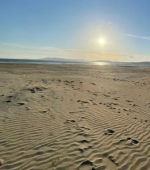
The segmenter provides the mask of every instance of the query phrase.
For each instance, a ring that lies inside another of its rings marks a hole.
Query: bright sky
[[[0,0],[0,58],[34,58],[57,57],[78,59],[99,60],[134,61],[150,61],[150,4],[150,0]]]

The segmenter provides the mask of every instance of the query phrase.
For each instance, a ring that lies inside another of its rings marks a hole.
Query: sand
[[[0,170],[94,170],[150,170],[150,68],[146,67],[126,67],[104,66],[51,65],[13,64],[0,64]]]

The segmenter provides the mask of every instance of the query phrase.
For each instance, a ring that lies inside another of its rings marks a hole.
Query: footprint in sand
[[[11,96],[8,96],[8,98],[12,98],[14,96],[9,95]]]
[[[112,169],[117,170],[118,163],[116,161],[113,156],[109,156],[106,152],[103,156],[104,157],[103,162],[104,160],[105,166],[106,164],[108,169],[105,170],[111,170]]]
[[[140,142],[134,139],[131,139],[131,144],[134,145],[139,143]]]
[[[118,163],[116,163],[115,158],[114,160],[113,156],[110,156],[108,157],[110,161],[114,163],[116,165],[118,165]]]
[[[118,100],[118,98],[113,98],[114,100]]]
[[[77,121],[73,120],[66,120],[65,124],[66,123],[73,123]]]
[[[17,103],[17,105],[21,105],[19,106],[24,105],[26,104],[22,102],[21,102]]]
[[[130,103],[134,101],[129,100],[125,100]]]
[[[139,106],[136,104],[131,105],[134,107]]]
[[[96,83],[91,83],[92,85],[96,85]]]
[[[89,137],[89,134],[84,132],[82,132],[78,134],[80,136]]]
[[[94,163],[88,160],[87,160],[83,162],[82,162],[79,167],[78,170],[97,170],[96,166],[93,164]]]
[[[85,144],[86,143],[90,143],[88,140],[84,139],[80,141],[80,143]]]
[[[39,92],[44,91],[42,90],[46,88],[33,87],[35,88],[31,88],[25,89],[31,92],[32,93],[36,93],[38,91]]]
[[[115,133],[116,132],[110,129],[107,130],[103,133],[106,135],[111,135]]]
[[[102,94],[106,97],[110,97],[110,95],[104,94]]]
[[[8,100],[4,102],[9,103],[12,102],[10,101],[12,100]]]
[[[45,110],[43,111],[38,111],[41,113],[46,113],[48,111]]]
[[[139,141],[136,140],[129,137],[124,139],[118,140],[120,141],[115,144],[117,145],[121,144],[126,145],[135,145],[139,144]]]
[[[74,129],[73,132],[77,127],[76,128],[77,124],[76,121],[72,119],[73,120],[67,120],[63,123],[66,124],[69,128],[73,128]]]
[[[27,110],[30,110],[30,108],[28,107],[24,108]]]
[[[84,148],[79,148],[79,150],[82,154],[83,153],[87,150],[91,148],[92,148],[92,146],[88,146]]]
[[[79,149],[78,149],[82,153],[85,152],[87,150],[93,147],[90,145],[90,141],[88,140],[85,137],[80,137],[79,139],[77,138],[77,140],[79,140],[78,142],[79,142]],[[81,139],[80,138],[81,138]],[[80,139],[80,140],[79,139]]]

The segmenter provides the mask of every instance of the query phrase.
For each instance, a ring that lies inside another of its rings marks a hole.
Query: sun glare
[[[105,39],[101,38],[100,37],[99,42],[100,44],[104,44],[105,43]]]

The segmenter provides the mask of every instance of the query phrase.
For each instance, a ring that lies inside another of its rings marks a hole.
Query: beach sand
[[[94,170],[150,170],[150,68],[146,67],[127,67],[105,66],[60,65],[49,65],[17,64],[0,64],[0,170]]]

